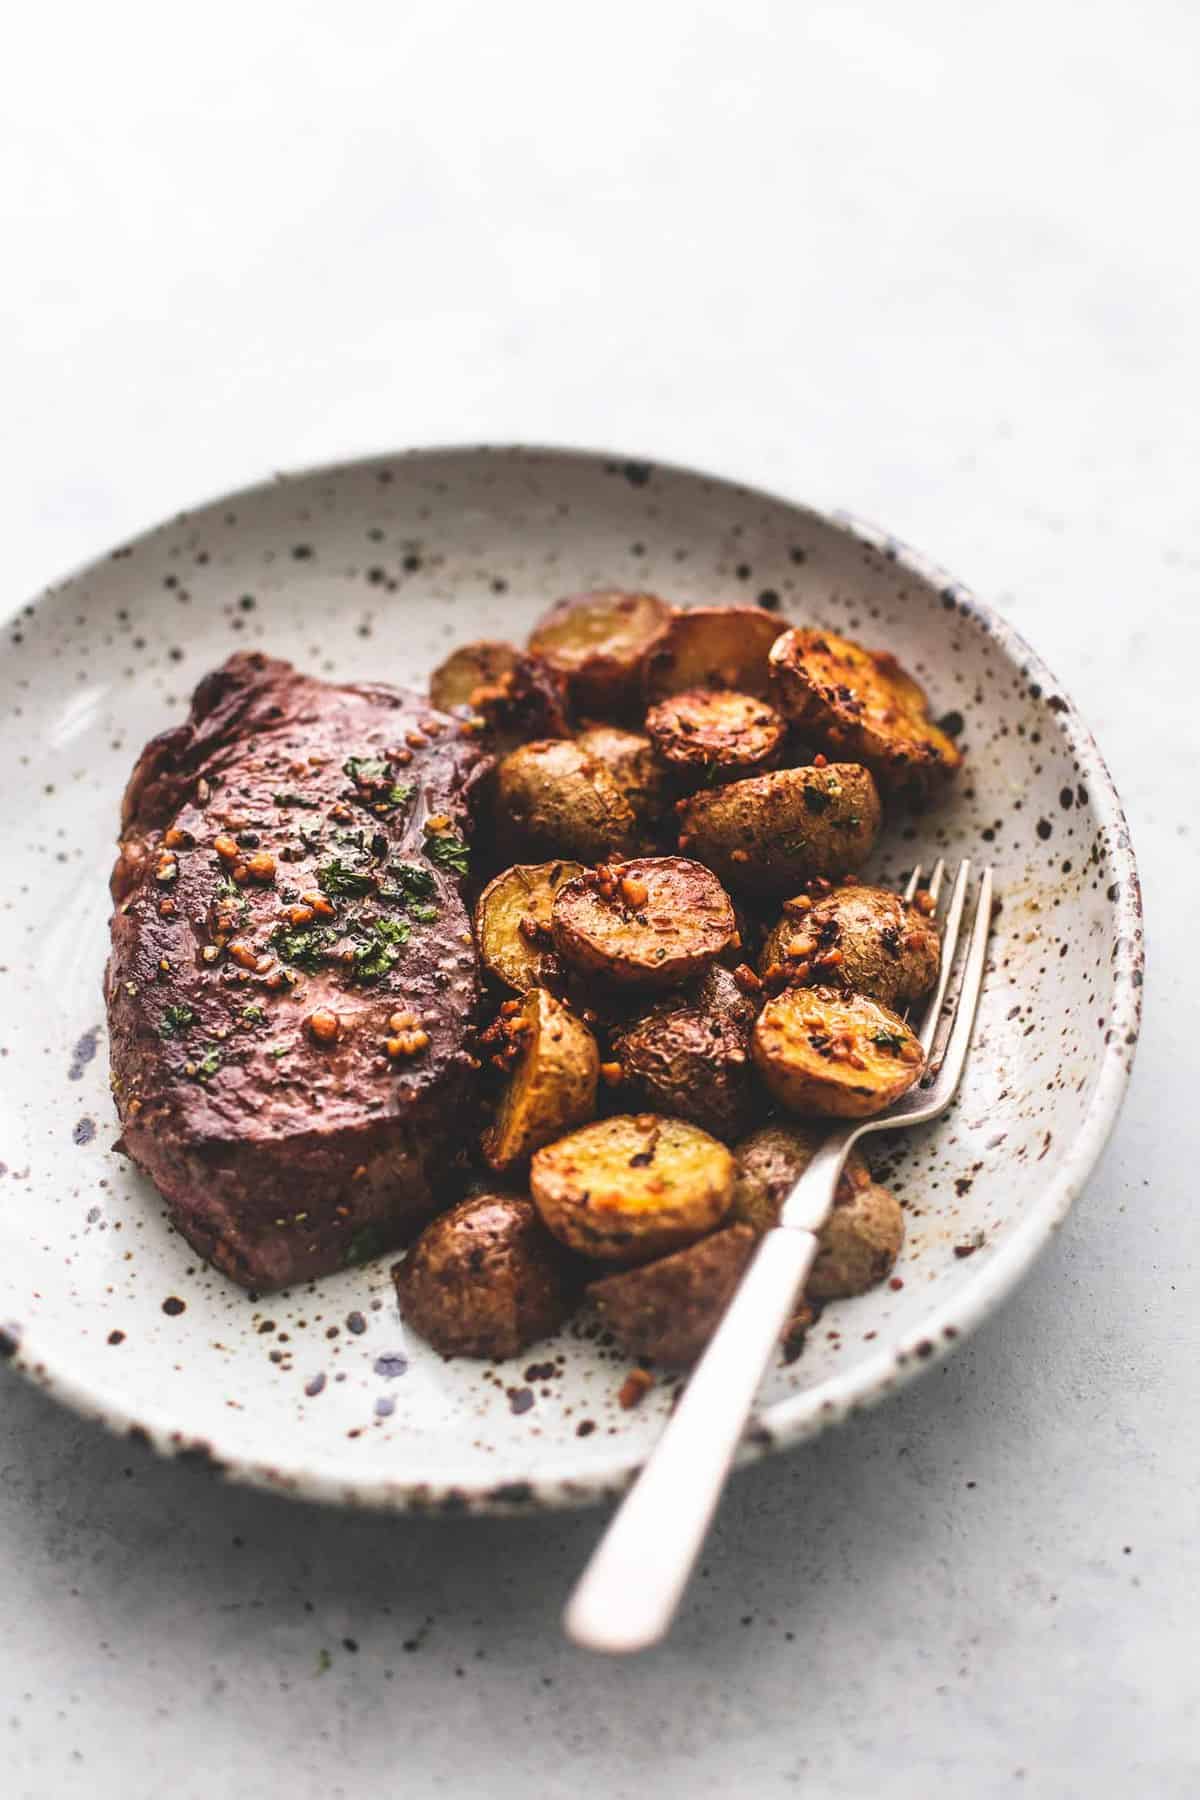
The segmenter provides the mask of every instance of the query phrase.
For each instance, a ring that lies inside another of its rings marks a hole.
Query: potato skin
[[[745,1129],[754,1107],[749,1043],[756,1012],[727,969],[714,964],[699,981],[660,1000],[644,1014],[613,1034],[612,1052],[621,1067],[624,1087],[645,1107],[687,1119],[728,1142]]]
[[[571,1009],[544,988],[532,988],[526,995],[520,1011],[506,1022],[510,1036],[521,1048],[509,1076],[492,1125],[483,1136],[485,1161],[496,1171],[510,1171],[525,1163],[536,1149],[594,1117],[599,1071],[599,1055],[593,1034]]]
[[[771,680],[777,704],[800,732],[831,754],[859,761],[872,770],[882,791],[920,803],[947,781],[962,763],[962,754],[955,743],[930,719],[927,696],[889,652],[873,652],[828,631],[792,628],[777,640],[770,653]]]
[[[806,1299],[824,1301],[861,1294],[889,1275],[904,1240],[904,1214],[892,1192],[873,1181],[862,1157],[852,1149],[838,1184],[832,1211],[820,1233],[818,1253],[804,1290]],[[820,1128],[773,1124],[749,1135],[735,1150],[736,1174],[731,1216],[761,1234],[777,1225],[782,1206],[826,1134]]]
[[[668,619],[644,652],[643,685],[646,701],[651,704],[690,689],[733,689],[764,700],[770,694],[769,651],[784,627],[765,610],[755,607],[696,607],[676,613]]]
[[[492,977],[519,993],[538,986],[558,986],[562,970],[550,937],[550,919],[554,896],[565,882],[584,873],[581,863],[559,858],[542,864],[514,864],[497,875],[481,892],[474,913],[475,936],[482,964]]]
[[[523,745],[502,758],[496,772],[496,801],[500,836],[532,854],[572,856],[582,861],[600,861],[612,851],[629,852],[635,848],[638,834],[634,812],[608,769],[569,739],[544,739]]]
[[[864,994],[899,1011],[925,996],[936,982],[940,961],[940,937],[934,922],[888,889],[856,883],[837,887],[805,910],[785,914],[765,940],[759,961],[759,973],[770,986],[772,976],[790,985],[816,981]],[[834,964],[820,962],[832,954],[842,959]]]
[[[685,1249],[651,1263],[611,1275],[589,1285],[586,1292],[602,1322],[608,1326],[631,1354],[648,1358],[665,1367],[688,1367],[698,1359],[719,1323],[756,1248],[757,1237],[747,1225],[735,1223],[704,1238]]]
[[[582,751],[607,767],[631,807],[640,828],[649,839],[659,830],[672,798],[665,769],[655,754],[653,745],[646,735],[610,725],[592,725],[580,732],[575,739]]]
[[[565,1257],[527,1197],[491,1192],[466,1199],[428,1225],[402,1262],[392,1272],[403,1320],[445,1356],[458,1355],[499,1360],[511,1356],[556,1330],[570,1311],[572,1288]]]
[[[830,764],[823,767],[789,768],[753,777],[693,795],[680,810],[679,848],[708,864],[727,885],[754,895],[784,895],[796,892],[814,876],[837,877],[860,867],[872,850],[881,822],[880,798],[870,773],[857,764]]]
[[[435,670],[430,678],[429,693],[432,706],[448,713],[461,706],[476,710],[483,696],[478,690],[491,690],[515,669],[520,659],[520,651],[505,641],[479,640],[458,647]]]
[[[628,987],[663,988],[678,986],[702,972],[732,941],[737,931],[732,904],[714,875],[701,864],[682,857],[640,857],[613,864],[564,884],[555,899],[550,920],[554,943],[565,963],[581,974]],[[636,890],[645,896],[636,903],[626,897]]]
[[[754,1062],[773,1096],[790,1111],[808,1117],[866,1118],[885,1111],[918,1081],[925,1063],[917,1039],[898,1014],[865,996],[820,986],[787,988],[764,1005],[753,1030],[751,1050]],[[861,1067],[833,1054],[833,1048],[844,1035],[850,1053],[859,1056]]]
[[[529,649],[565,677],[573,703],[579,711],[605,717],[621,716],[635,709],[639,698],[643,654],[673,610],[655,594],[599,590],[558,599],[535,625],[529,639]]]
[[[583,1255],[625,1265],[640,1264],[679,1249],[712,1231],[724,1219],[732,1194],[734,1163],[729,1150],[703,1130],[678,1119],[651,1114],[622,1114],[599,1120],[539,1150],[532,1159],[530,1178],[531,1195],[546,1226],[561,1242]]]
[[[645,730],[659,754],[678,774],[700,778],[734,779],[768,770],[779,760],[786,734],[785,722],[767,701],[731,690],[692,689],[670,696],[649,709]]]

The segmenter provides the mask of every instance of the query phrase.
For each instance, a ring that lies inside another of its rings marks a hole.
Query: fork
[[[883,1114],[838,1124],[818,1149],[782,1207],[778,1225],[765,1234],[660,1439],[591,1558],[563,1615],[567,1635],[583,1648],[625,1654],[649,1647],[666,1635],[708,1529],[764,1373],[810,1271],[848,1152],[859,1140],[875,1132],[906,1129],[935,1119],[951,1105],[965,1066],[985,965],[992,910],[992,868],[982,869],[956,996],[946,1003],[971,877],[970,862],[959,864],[945,918],[939,978],[917,1031],[927,1064],[919,1083]],[[946,869],[939,860],[928,884],[936,908]],[[910,901],[919,889],[921,865],[916,866],[904,895]]]

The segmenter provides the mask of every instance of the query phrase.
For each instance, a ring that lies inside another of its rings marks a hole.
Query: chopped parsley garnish
[[[320,888],[331,897],[346,897],[363,896],[373,891],[375,878],[367,871],[354,868],[336,856],[318,869],[317,875]]]
[[[828,810],[831,803],[831,797],[828,792],[820,788],[806,786],[803,791],[805,804],[808,810],[814,814],[821,814]]]
[[[400,862],[389,865],[386,874],[389,879],[379,890],[380,898],[404,907],[411,919],[418,923],[431,923],[439,916],[437,907],[429,902],[437,890],[436,879],[431,870],[414,863]]]
[[[432,861],[453,872],[466,875],[469,871],[469,848],[463,839],[455,832],[433,833],[427,832],[425,844],[426,853]]]
[[[410,929],[406,922],[389,918],[378,918],[367,921],[359,921],[353,929],[357,939],[352,970],[353,977],[360,981],[373,981],[387,974],[400,959],[401,949],[409,941]]]
[[[408,916],[417,923],[425,924],[435,922],[439,916],[439,909],[434,905],[427,903],[414,903],[410,902],[407,907]]]
[[[894,1052],[898,1052],[906,1041],[902,1035],[885,1029],[877,1030],[872,1036],[871,1041],[879,1047]]]
[[[265,1009],[260,1005],[256,1003],[243,1007],[240,1016],[244,1022],[251,1025],[265,1023],[266,1017]]]
[[[276,1060],[280,1059],[288,1053],[288,1046],[283,1043],[276,1043],[270,1047],[269,1054]]]
[[[219,1046],[211,1045],[206,1050],[204,1055],[195,1065],[195,1079],[206,1082],[214,1076],[222,1066],[223,1060],[223,1052]]]
[[[272,797],[274,804],[281,807],[290,808],[317,809],[319,802],[291,789],[274,793]]]
[[[344,773],[359,786],[372,787],[387,781],[390,774],[389,766],[385,760],[373,758],[350,757],[343,766]]]
[[[406,803],[414,792],[411,785],[395,782],[391,765],[385,759],[350,757],[343,766],[344,771],[360,791],[359,796],[375,813],[383,815]]]
[[[313,925],[294,927],[281,924],[271,934],[270,942],[281,959],[298,967],[312,969],[319,965],[338,941],[338,933],[330,927]]]
[[[354,1232],[343,1256],[343,1266],[350,1266],[362,1263],[380,1254],[387,1246],[387,1232],[381,1221],[368,1221]]]
[[[186,1005],[170,1005],[165,1010],[160,1021],[159,1030],[162,1038],[170,1038],[188,1029],[195,1021],[195,1012]]]

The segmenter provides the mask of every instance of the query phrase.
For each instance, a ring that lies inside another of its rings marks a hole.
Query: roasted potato
[[[864,1160],[852,1149],[838,1184],[833,1209],[819,1235],[818,1253],[805,1288],[806,1299],[822,1301],[860,1294],[886,1277],[894,1266],[904,1238],[903,1212],[889,1189],[873,1182]],[[777,1225],[783,1204],[824,1138],[822,1130],[796,1125],[770,1125],[752,1134],[735,1149],[736,1176],[731,1216],[761,1234]]]
[[[494,685],[476,690],[472,711],[479,724],[481,745],[499,756],[535,740],[568,738],[572,731],[565,680],[541,659],[521,653],[513,667],[499,676]]]
[[[731,689],[765,700],[770,692],[768,652],[784,627],[767,612],[757,607],[715,606],[676,612],[666,621],[645,651],[643,683],[646,702],[653,703],[671,695],[694,689]]]
[[[503,678],[514,670],[521,656],[513,645],[502,641],[480,640],[461,646],[442,662],[430,678],[429,691],[431,703],[437,709],[448,712],[466,706],[475,712],[491,696]]]
[[[679,849],[709,865],[723,881],[750,894],[781,895],[796,892],[807,878],[843,875],[860,867],[874,845],[882,816],[878,793],[870,773],[855,763],[779,770],[697,793],[684,803],[680,812]]]
[[[862,763],[873,772],[882,791],[920,802],[945,781],[960,765],[963,757],[955,743],[930,719],[926,694],[889,652],[872,652],[847,639],[816,629],[791,629],[778,638],[769,657],[777,704],[804,736],[833,755]]]
[[[641,830],[648,838],[658,830],[670,804],[666,771],[656,756],[648,736],[615,726],[595,725],[579,732],[576,741],[583,752],[606,766],[630,805]]]
[[[828,986],[788,988],[765,1004],[752,1033],[752,1057],[770,1091],[785,1108],[802,1116],[862,1118],[883,1112],[919,1080],[925,1062],[918,1040],[898,1014],[863,995],[845,993]]]
[[[731,1200],[734,1164],[729,1150],[703,1130],[677,1119],[650,1114],[623,1115],[601,1119],[537,1151],[531,1162],[531,1194],[548,1229],[567,1246],[588,1256],[628,1265],[650,1261],[705,1236],[723,1219]]]
[[[545,856],[559,854],[596,862],[613,851],[628,853],[635,849],[638,832],[633,810],[608,768],[569,739],[545,739],[521,746],[502,758],[496,773],[496,799],[500,839]]]
[[[731,1139],[746,1127],[753,1105],[749,1044],[756,1011],[728,970],[715,964],[695,983],[656,1002],[647,1013],[618,1030],[612,1038],[613,1059],[620,1065],[622,1084],[644,1106],[690,1120],[723,1139]]]
[[[599,1316],[632,1355],[646,1357],[665,1367],[687,1367],[697,1360],[718,1325],[757,1246],[754,1232],[744,1224],[734,1224],[662,1259],[608,1276],[589,1285],[586,1291]]]
[[[619,716],[635,709],[639,698],[643,654],[672,610],[666,602],[651,594],[603,590],[567,597],[557,601],[534,627],[529,639],[529,649],[565,677],[577,710],[602,716]]]
[[[559,860],[542,863],[513,865],[496,876],[482,892],[475,907],[474,924],[480,958],[486,970],[499,981],[517,992],[556,983],[561,968],[549,934],[553,900],[563,883],[583,873],[583,865],[573,861]]]
[[[592,1032],[574,1012],[545,988],[535,987],[526,994],[519,1010],[501,1020],[503,1035],[517,1051],[493,1122],[482,1139],[484,1155],[490,1167],[499,1172],[514,1169],[525,1163],[536,1149],[594,1117],[600,1058]]]
[[[491,1193],[466,1199],[428,1225],[393,1275],[402,1316],[409,1325],[444,1355],[459,1355],[500,1360],[509,1357],[556,1330],[567,1315],[573,1295],[567,1260],[528,1197]]]
[[[757,773],[773,766],[779,759],[787,730],[782,718],[765,700],[731,690],[693,689],[667,697],[648,711],[645,730],[661,757],[676,771],[700,779],[732,779]]]
[[[736,930],[732,904],[715,877],[702,864],[680,857],[642,857],[605,865],[561,886],[552,907],[551,928],[555,946],[567,966],[588,977],[601,976],[619,986],[676,987],[704,970],[733,940]]]
[[[785,903],[784,914],[765,940],[759,961],[759,972],[768,987],[818,982],[862,993],[900,1011],[929,993],[937,978],[940,959],[940,935],[932,919],[891,891],[864,883],[840,886],[813,901],[805,894]]]

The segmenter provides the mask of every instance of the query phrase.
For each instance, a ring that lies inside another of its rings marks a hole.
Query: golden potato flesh
[[[918,1040],[898,1014],[865,996],[844,993],[829,987],[791,987],[765,1003],[752,1034],[752,1057],[771,1093],[788,1110],[804,1116],[869,1117],[886,1110],[920,1079],[924,1060]]]
[[[627,712],[638,701],[643,654],[671,613],[668,603],[651,594],[604,590],[560,598],[536,624],[529,638],[529,649],[565,676],[576,708],[602,716],[616,716]]]
[[[567,1246],[587,1256],[624,1264],[645,1263],[680,1248],[715,1229],[729,1208],[733,1182],[733,1159],[727,1148],[701,1129],[678,1119],[652,1114],[624,1115],[599,1120],[539,1150],[531,1160],[530,1191],[546,1226]]]
[[[554,1332],[569,1312],[572,1295],[566,1260],[528,1197],[484,1193],[463,1201],[428,1225],[402,1262],[392,1272],[403,1320],[442,1354],[494,1359],[513,1356],[533,1342]]]
[[[889,652],[873,652],[828,631],[792,628],[777,640],[769,657],[777,705],[805,736],[832,755],[862,763],[873,771],[882,790],[920,800],[959,768],[963,757],[955,742],[930,719],[926,694]]]
[[[783,627],[760,607],[697,607],[673,614],[646,650],[643,685],[648,703],[692,689],[731,689],[765,700],[770,692],[768,653]]]
[[[756,773],[773,765],[779,757],[787,729],[776,710],[764,700],[731,690],[692,689],[666,698],[650,709],[646,718],[646,732],[665,761],[679,771],[701,777],[729,778]]]
[[[756,895],[792,895],[811,877],[839,877],[860,867],[874,846],[881,820],[879,796],[870,773],[856,763],[782,769],[693,794],[679,810],[679,849],[709,865],[728,886]]]
[[[497,824],[501,837],[535,854],[573,856],[582,861],[599,861],[614,851],[629,852],[636,848],[638,829],[631,806],[607,768],[569,739],[545,739],[520,746],[502,759],[496,773]]]
[[[606,766],[629,803],[641,829],[649,835],[658,827],[669,806],[666,771],[656,755],[650,739],[643,734],[608,725],[589,726],[578,734],[576,741],[583,753]]]
[[[768,987],[815,982],[859,992],[899,1010],[925,996],[936,982],[940,960],[940,938],[933,920],[889,890],[858,882],[838,887],[821,897],[797,896],[785,904],[784,915],[765,940],[758,969]]]
[[[503,678],[517,666],[520,654],[513,645],[500,641],[482,640],[461,646],[442,662],[430,678],[429,692],[433,707],[445,711],[465,706],[477,710],[484,700],[491,695]]]
[[[665,1367],[689,1367],[702,1353],[722,1317],[756,1248],[756,1235],[746,1226],[734,1223],[665,1258],[611,1275],[589,1285],[586,1292],[600,1318],[630,1354],[648,1358]]]
[[[643,857],[605,865],[563,885],[555,899],[550,920],[554,943],[565,964],[583,975],[604,978],[617,985],[662,988],[677,986],[703,971],[734,939],[736,928],[732,903],[710,871],[699,863],[681,857]]]
[[[504,1032],[517,1051],[492,1125],[484,1135],[483,1148],[486,1161],[496,1171],[512,1170],[525,1163],[535,1150],[594,1116],[600,1057],[591,1031],[566,1004],[542,987],[527,992],[519,1011],[503,1021]]]
[[[551,910],[559,888],[567,881],[584,873],[582,864],[559,859],[543,863],[514,865],[498,874],[483,891],[476,905],[474,921],[477,944],[483,965],[492,976],[517,992],[555,983],[561,968],[550,935]]]

